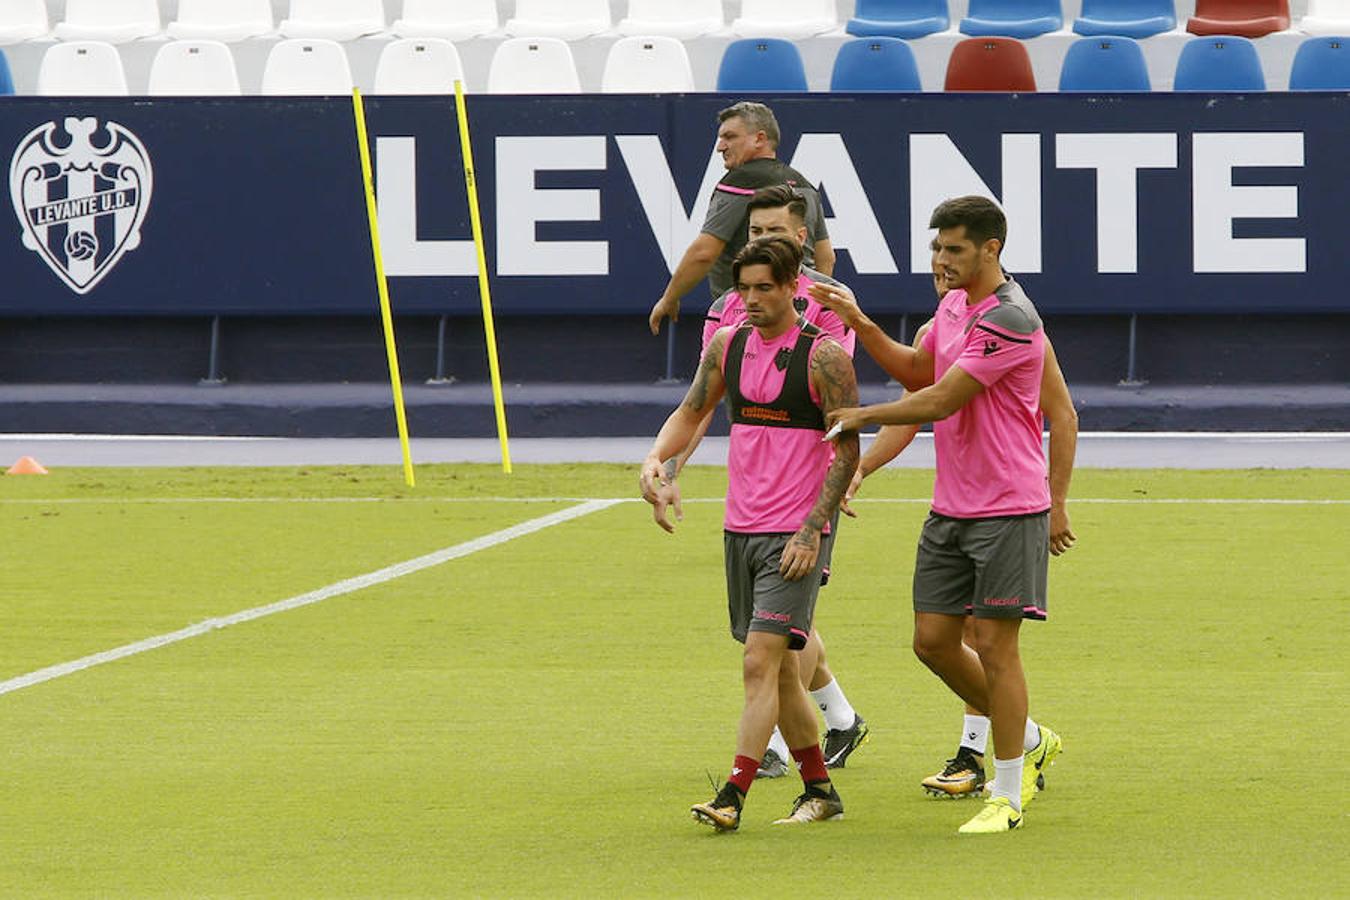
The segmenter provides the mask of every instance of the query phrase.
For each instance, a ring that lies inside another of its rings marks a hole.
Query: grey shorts
[[[1025,516],[978,519],[954,519],[930,512],[921,532],[913,580],[913,603],[915,611],[989,618],[1025,618],[1043,620],[1047,617],[1048,513]]]
[[[749,631],[765,631],[789,636],[789,649],[799,650],[804,646],[812,625],[814,608],[820,585],[820,574],[832,537],[822,534],[821,549],[814,571],[795,581],[785,580],[779,573],[780,556],[792,534],[748,534],[724,532],[724,543],[729,617],[731,633],[736,640],[744,643]]]

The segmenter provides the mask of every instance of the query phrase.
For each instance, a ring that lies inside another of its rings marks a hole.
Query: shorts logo
[[[1023,602],[1021,598],[1017,597],[1011,597],[1007,598],[986,598],[981,602],[985,606],[1005,607],[1008,606],[1020,606]]]
[[[771,612],[764,610],[756,610],[752,613],[754,618],[784,623],[789,623],[791,620],[791,616],[787,614]]]
[[[114,121],[99,125],[98,119],[67,117],[60,126],[54,121],[35,128],[20,143],[11,162],[10,184],[13,207],[23,229],[23,246],[39,254],[52,270],[77,294],[88,294],[129,251],[138,247],[152,192],[152,168],[146,148],[134,134]]]

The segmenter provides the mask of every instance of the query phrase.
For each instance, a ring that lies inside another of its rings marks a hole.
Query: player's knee
[[[912,642],[913,650],[917,658],[926,665],[931,667],[941,658],[944,651],[943,643],[935,638],[937,636],[916,629]]]
[[[743,656],[743,680],[746,685],[754,685],[773,684],[777,682],[780,672],[781,654],[771,653],[768,648],[747,646]]]

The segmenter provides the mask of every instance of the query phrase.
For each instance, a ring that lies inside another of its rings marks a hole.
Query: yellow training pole
[[[387,279],[384,271],[378,226],[371,157],[362,99],[359,89],[353,88],[353,105],[364,183],[370,233],[387,354],[398,432],[400,440],[405,481],[409,487],[415,486],[415,481],[393,325]]]
[[[456,104],[464,170],[474,240],[477,253],[478,276],[497,426],[501,447],[503,472],[510,474],[512,470],[509,450],[508,437],[491,303],[487,268],[468,124],[462,81],[455,79]]]

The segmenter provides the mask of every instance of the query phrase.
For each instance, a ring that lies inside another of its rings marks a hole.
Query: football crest
[[[81,295],[90,292],[129,251],[139,246],[141,230],[152,194],[152,166],[144,146],[132,132],[113,121],[100,125],[96,118],[68,118],[60,125],[51,121],[31,131],[20,143],[11,163],[10,183],[13,206],[23,228],[24,246],[38,253],[70,288]]]

